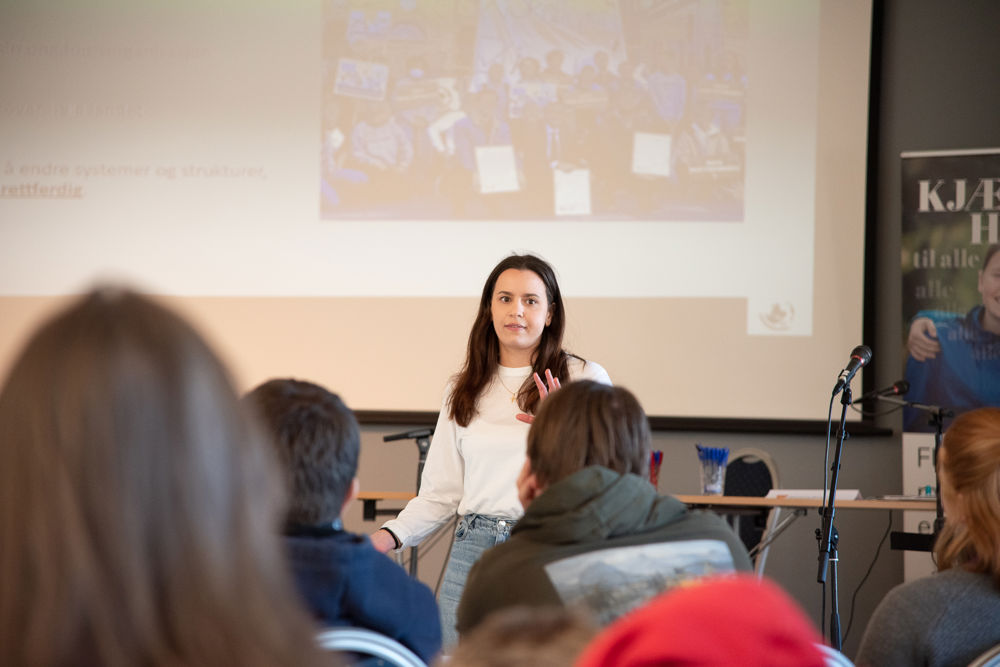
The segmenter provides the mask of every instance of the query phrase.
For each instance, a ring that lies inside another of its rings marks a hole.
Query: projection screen
[[[194,319],[219,347],[244,387],[276,374],[315,379],[337,390],[358,410],[437,410],[444,384],[460,363],[484,279],[496,262],[510,252],[538,253],[555,266],[567,305],[567,349],[605,365],[614,381],[633,389],[651,415],[824,419],[831,386],[861,335],[871,2],[719,0],[658,2],[641,0],[329,0],[322,2],[6,2],[0,10],[2,176],[0,189],[0,369],[6,366],[33,325],[66,297],[102,280],[122,281],[162,296]]]

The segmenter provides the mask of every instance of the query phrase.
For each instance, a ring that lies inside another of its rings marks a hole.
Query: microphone
[[[434,428],[422,428],[405,432],[383,436],[383,441],[387,442],[404,439],[413,439],[430,437],[434,432]]]
[[[870,391],[864,394],[858,399],[853,401],[852,404],[861,402],[868,399],[895,396],[901,396],[907,393],[910,387],[909,383],[905,380],[900,380],[885,388]]]
[[[860,345],[854,348],[851,353],[851,358],[841,373],[834,388],[832,393],[834,396],[849,384],[856,372],[869,363],[871,359],[872,351],[868,346]]]

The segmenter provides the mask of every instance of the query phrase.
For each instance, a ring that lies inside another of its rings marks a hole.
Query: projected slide
[[[865,4],[715,0],[660,2],[604,0],[329,0],[323,3],[222,5],[145,3],[45,4],[5,3],[0,29],[2,163],[0,167],[0,292],[6,295],[67,293],[104,275],[123,276],[166,294],[235,296],[450,297],[475,295],[487,268],[512,249],[536,251],[558,266],[565,294],[575,297],[737,299],[747,304],[740,335],[808,335],[812,334],[817,216],[829,217],[828,228],[862,224],[839,211],[863,198],[864,136],[836,137],[846,114],[864,108],[867,59],[842,56],[821,69],[822,11],[839,12],[837,38],[868,34]],[[834,164],[817,191],[818,143],[824,116]],[[826,79],[839,91],[820,112],[819,101]],[[846,74],[837,68],[858,61]]]
[[[739,221],[743,220],[745,112],[750,80],[745,69],[748,32],[748,0],[679,3],[558,0],[531,2],[517,0],[377,2],[354,0],[325,5],[323,41],[322,215],[331,219],[550,219],[569,216],[586,219],[675,221],[680,220]]]

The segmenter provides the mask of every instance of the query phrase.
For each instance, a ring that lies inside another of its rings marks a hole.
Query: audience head
[[[989,574],[1000,587],[1000,408],[986,407],[963,413],[957,416],[944,434],[938,460],[938,468],[942,502],[946,517],[945,525],[935,545],[935,552],[939,569],[961,568]]]
[[[512,665],[527,667],[563,667],[572,663],[597,633],[596,626],[586,617],[565,607],[539,607],[517,606],[495,612],[464,637],[448,660],[439,662],[437,667],[505,667]]]
[[[357,466],[360,447],[360,431],[355,417],[339,397],[319,385],[294,379],[274,379],[259,385],[248,394],[246,399],[268,433],[284,470],[290,494],[286,523],[308,526],[331,523],[339,517],[344,504],[355,495]]]
[[[825,664],[823,655],[817,645],[822,643],[821,637],[802,611],[790,597],[774,584],[750,575],[731,575],[698,580],[670,590],[608,627],[591,643],[577,662],[575,667],[623,667],[637,665],[673,665],[696,666],[732,665],[780,667],[821,667]]]
[[[12,368],[0,394],[0,591],[0,664],[192,665],[197,664],[315,664],[312,624],[298,605],[277,536],[282,488],[266,446],[245,417],[226,370],[201,337],[181,318],[148,298],[127,290],[108,288],[92,291],[65,308],[34,333]]]
[[[528,465],[542,487],[551,485],[588,466],[599,465],[621,473],[631,473],[644,477],[648,476],[651,437],[647,417],[635,396],[625,388],[586,380],[568,383],[543,400],[528,435],[527,444]]]

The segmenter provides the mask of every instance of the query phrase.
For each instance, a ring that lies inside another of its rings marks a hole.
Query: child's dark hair
[[[352,412],[337,395],[314,383],[292,379],[274,379],[257,386],[246,397],[274,444],[287,479],[290,499],[286,523],[298,525],[318,525],[332,522],[339,517],[344,501],[356,472],[360,446],[359,426]]]

